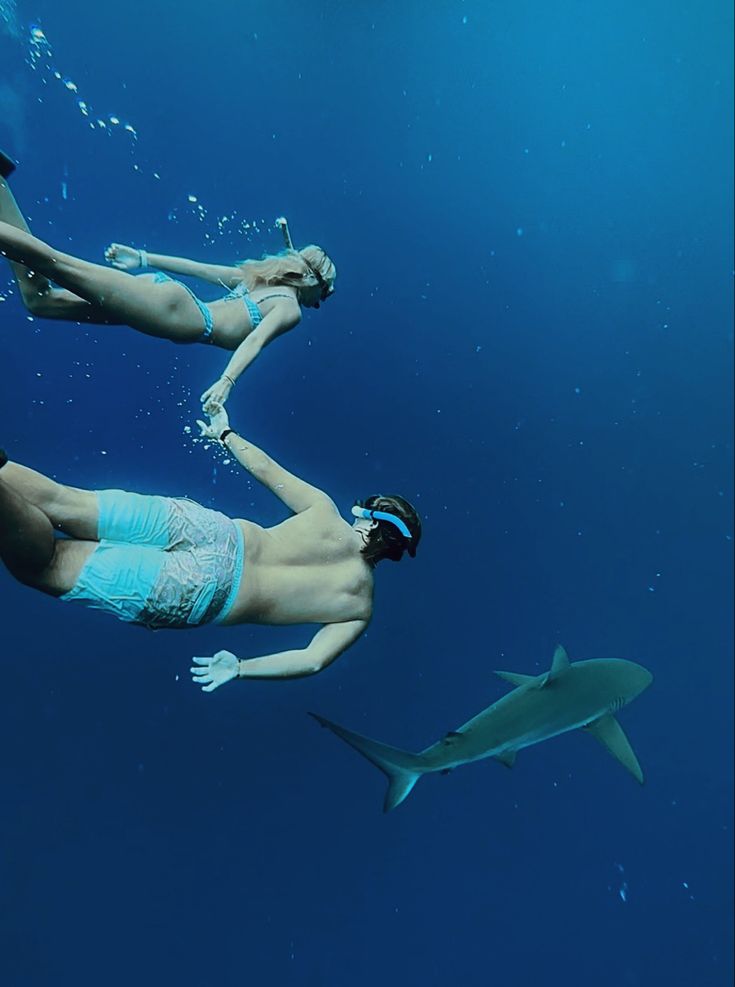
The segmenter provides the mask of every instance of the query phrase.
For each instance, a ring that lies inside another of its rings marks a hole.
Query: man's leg
[[[99,514],[97,496],[92,492],[72,487],[59,483],[30,468],[8,461],[0,449],[0,480],[25,501],[42,512],[54,528],[76,539],[93,541],[97,539]]]
[[[96,547],[96,542],[74,541],[59,541],[55,538],[53,525],[46,514],[38,507],[23,497],[4,479],[8,466],[0,468],[0,559],[17,581],[58,597],[72,589],[86,560]]]

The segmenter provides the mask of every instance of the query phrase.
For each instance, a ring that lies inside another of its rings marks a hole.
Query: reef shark
[[[643,772],[627,738],[614,715],[649,686],[653,678],[650,672],[639,664],[623,659],[590,659],[571,663],[563,647],[557,646],[549,672],[534,676],[502,671],[495,673],[516,688],[436,743],[417,754],[380,743],[353,732],[314,713],[310,715],[363,755],[387,776],[389,784],[383,811],[388,812],[404,801],[423,774],[446,773],[458,766],[487,758],[493,758],[512,768],[519,750],[575,729],[583,729],[593,736],[642,784]]]

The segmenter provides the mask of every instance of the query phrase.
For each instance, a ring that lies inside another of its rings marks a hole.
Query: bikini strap
[[[272,293],[263,297],[258,300],[257,304],[261,303],[272,298],[276,298],[280,297],[289,298],[295,301],[298,301],[294,295],[286,293]]]

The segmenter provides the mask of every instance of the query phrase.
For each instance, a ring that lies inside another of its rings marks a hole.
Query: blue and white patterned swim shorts
[[[85,563],[74,588],[60,598],[65,601],[76,601],[113,614],[122,620],[143,625],[151,629],[191,627],[224,620],[232,607],[240,585],[244,562],[244,542],[240,526],[224,515],[189,500],[143,495],[116,490],[97,491],[99,511],[98,546]]]

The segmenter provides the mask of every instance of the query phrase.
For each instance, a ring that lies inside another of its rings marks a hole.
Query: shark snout
[[[653,682],[653,677],[650,671],[644,667],[634,662],[627,660],[621,660],[621,680],[622,690],[628,702],[640,695]]]

